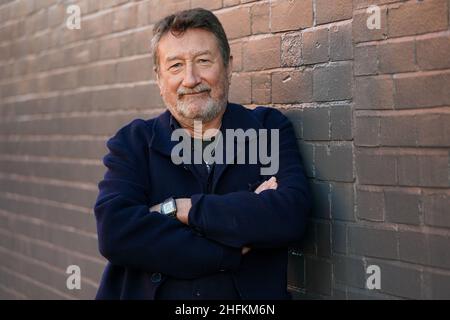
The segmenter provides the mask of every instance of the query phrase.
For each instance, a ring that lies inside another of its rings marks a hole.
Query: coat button
[[[162,278],[162,277],[161,273],[153,273],[151,276],[151,281],[154,283],[160,282]]]

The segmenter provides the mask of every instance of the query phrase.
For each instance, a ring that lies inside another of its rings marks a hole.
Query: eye
[[[177,68],[181,67],[181,63],[174,63],[176,64],[171,65],[169,69],[177,69]]]
[[[207,59],[199,59],[198,61],[201,63],[207,63],[210,61]]]

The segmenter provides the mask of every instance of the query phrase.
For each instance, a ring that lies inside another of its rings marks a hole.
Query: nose
[[[201,81],[200,77],[196,71],[193,65],[188,63],[186,66],[183,80],[182,85],[185,87],[189,88],[193,88],[197,86]]]

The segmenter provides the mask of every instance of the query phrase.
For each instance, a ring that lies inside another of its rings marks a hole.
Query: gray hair
[[[166,17],[156,23],[153,29],[153,37],[151,41],[151,50],[154,66],[157,71],[159,70],[159,59],[157,49],[162,36],[169,32],[170,32],[175,36],[181,36],[187,29],[199,28],[210,32],[214,34],[218,42],[219,49],[223,60],[224,66],[228,67],[230,56],[230,48],[227,37],[222,25],[216,16],[211,11],[200,8],[181,11]]]

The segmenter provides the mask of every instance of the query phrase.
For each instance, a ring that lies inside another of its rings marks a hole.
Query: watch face
[[[175,209],[174,205],[173,204],[171,200],[170,202],[164,203],[163,206],[163,210],[165,213],[169,213],[174,211]]]

